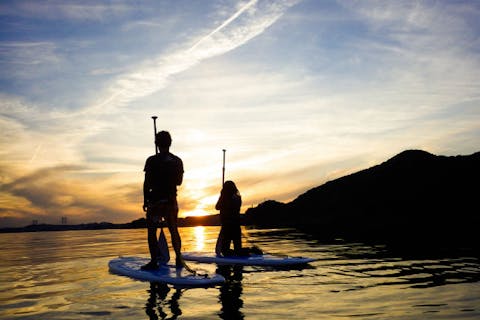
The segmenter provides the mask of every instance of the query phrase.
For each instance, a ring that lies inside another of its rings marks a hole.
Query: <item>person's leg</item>
[[[236,225],[232,227],[232,239],[234,247],[234,251],[236,255],[242,255],[242,248],[241,233],[241,229],[240,225]]]
[[[155,227],[148,227],[148,242],[151,259],[152,263],[153,261],[157,262],[158,252],[158,245],[157,232],[157,228]]]
[[[159,218],[157,214],[150,209],[147,212],[147,237],[149,249],[151,260],[148,264],[142,267],[142,269],[154,269],[157,265],[158,249],[157,228],[156,222]]]
[[[215,248],[215,252],[218,256],[222,255],[222,248],[224,235],[224,231],[223,227],[221,227],[217,240]]]
[[[176,255],[176,265],[179,266],[183,265],[181,255],[181,239],[178,230],[177,222],[178,210],[178,206],[176,201],[169,209],[166,215],[166,219],[169,230],[171,237],[172,245]]]
[[[222,235],[221,244],[221,249],[222,253],[224,256],[228,256],[232,255],[232,253],[230,249],[230,244],[233,239],[232,236],[232,229],[231,225],[225,224],[227,225],[222,226],[222,231],[223,231]]]
[[[229,255],[230,240],[229,235],[228,226],[223,226],[222,225],[221,230],[220,246],[221,254],[224,256]]]

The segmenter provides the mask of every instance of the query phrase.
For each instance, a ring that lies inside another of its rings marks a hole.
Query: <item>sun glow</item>
[[[188,211],[184,213],[183,214],[184,217],[188,217],[192,216],[196,217],[200,216],[204,216],[208,215],[208,213],[201,209],[193,209],[195,210]]]
[[[209,195],[205,193],[205,194],[200,195],[200,194],[195,197],[200,200],[198,202],[192,210],[187,210],[189,211],[182,212],[181,216],[183,217],[194,216],[204,216],[213,214],[217,213],[214,207],[215,207],[215,203],[217,199],[217,195]]]

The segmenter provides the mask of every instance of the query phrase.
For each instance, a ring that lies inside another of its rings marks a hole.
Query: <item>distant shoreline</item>
[[[44,224],[30,225],[23,227],[15,227],[1,228],[0,233],[36,232],[51,231],[60,231],[83,230],[93,230],[116,229],[139,229],[147,227],[145,218],[141,218],[131,222],[118,224],[108,222],[92,223],[85,223],[73,225],[64,225]],[[178,223],[179,227],[211,226],[220,226],[219,215],[211,215],[207,216],[192,216],[178,219]]]

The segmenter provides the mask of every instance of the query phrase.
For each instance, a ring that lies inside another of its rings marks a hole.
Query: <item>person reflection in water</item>
[[[221,229],[217,240],[216,251],[215,249],[217,255],[229,256],[234,255],[242,255],[241,229],[240,224],[240,209],[242,202],[239,190],[237,188],[234,182],[229,180],[224,183],[220,196],[216,204],[215,208],[220,211]],[[232,241],[233,243],[233,251],[229,248]]]
[[[182,184],[184,170],[182,160],[175,155],[169,152],[172,140],[168,131],[161,131],[156,134],[155,143],[160,152],[150,157],[146,160],[145,169],[145,177],[143,189],[144,197],[144,201],[143,210],[146,211],[146,216],[148,232],[148,242],[151,260],[148,264],[142,266],[142,270],[150,270],[158,268],[158,246],[157,229],[162,219],[165,219],[171,236],[172,245],[176,255],[176,266],[179,267],[183,266],[183,260],[181,256],[181,239],[178,231],[177,222],[178,213],[177,194],[177,186]]]
[[[244,319],[244,315],[241,310],[244,302],[241,298],[243,290],[242,286],[243,270],[243,266],[238,266],[220,265],[215,272],[221,275],[227,280],[219,287],[219,300],[221,304],[221,309],[219,315],[221,319],[229,320],[236,319]]]
[[[167,284],[151,282],[150,285],[150,290],[147,290],[149,297],[146,304],[145,309],[146,313],[151,320],[166,319],[176,319],[183,314],[179,305],[179,300],[182,294],[182,289],[177,288],[173,294],[170,300],[167,300],[168,294],[171,291]],[[164,306],[168,306],[171,313],[171,317],[167,318],[168,315],[163,308]]]

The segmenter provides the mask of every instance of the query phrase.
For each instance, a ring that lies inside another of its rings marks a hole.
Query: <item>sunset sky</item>
[[[420,149],[440,155],[472,154],[480,149],[480,1],[321,1],[314,0],[230,1],[31,1],[0,1],[0,227],[28,225],[33,221],[59,224],[63,215],[71,223],[98,222],[126,222],[143,217],[142,204],[143,167],[147,157],[154,153],[152,115],[158,115],[157,127],[171,132],[173,139],[171,151],[183,159],[185,169],[184,182],[179,189],[180,216],[216,213],[214,206],[220,192],[222,173],[222,149],[226,149],[226,178],[236,182],[243,197],[243,211],[267,199],[289,202],[311,187],[382,162],[406,149]]]

